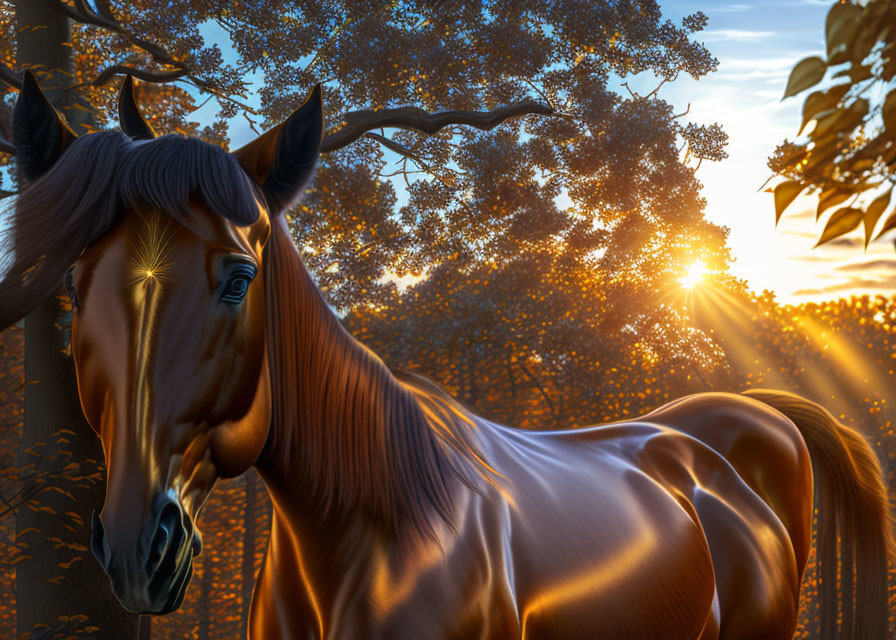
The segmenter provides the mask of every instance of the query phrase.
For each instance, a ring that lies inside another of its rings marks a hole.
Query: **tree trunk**
[[[247,630],[251,600],[255,582],[255,544],[256,540],[257,492],[258,479],[254,469],[250,469],[244,476],[245,482],[245,507],[243,545],[241,589],[242,600],[241,623],[240,630]]]
[[[71,552],[55,549],[53,544],[44,544],[16,566],[17,636],[30,633],[39,622],[54,626],[61,616],[87,615],[89,625],[100,628],[91,637],[110,640],[149,639],[148,618],[139,636],[140,618],[126,612],[113,596],[108,579],[89,552],[65,571],[58,564],[70,559]],[[49,442],[60,428],[75,431],[71,452],[74,460],[80,462],[90,459],[102,461],[103,455],[99,440],[83,418],[75,382],[73,361],[65,353],[65,339],[57,326],[59,311],[55,297],[50,297],[25,319],[25,373],[27,379],[22,451],[41,442]],[[88,110],[69,108],[76,98],[68,88],[74,79],[70,23],[54,9],[52,0],[16,0],[18,47],[17,64],[19,68],[36,68],[41,79],[50,76],[48,95],[62,111],[75,131],[81,133],[93,118]],[[59,486],[74,496],[73,500],[48,491],[38,498],[38,507],[49,506],[53,514],[22,508],[17,513],[17,533],[34,527],[42,538],[55,537],[89,547],[91,512],[102,508],[105,487],[102,481],[85,490]],[[76,535],[67,530],[56,514],[66,512],[76,512],[86,526]],[[48,581],[61,575],[65,577],[57,582]]]

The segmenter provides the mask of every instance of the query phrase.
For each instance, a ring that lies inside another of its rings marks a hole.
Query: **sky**
[[[867,293],[893,294],[896,289],[896,256],[892,235],[871,245],[865,253],[860,231],[813,250],[822,227],[813,221],[817,198],[801,197],[785,213],[776,230],[772,195],[759,189],[770,175],[765,161],[784,138],[796,139],[805,94],[781,101],[788,76],[795,63],[810,55],[824,55],[824,21],[832,0],[769,0],[734,2],[714,0],[660,0],[665,14],[675,20],[701,9],[709,18],[708,28],[697,36],[719,60],[718,71],[697,82],[685,76],[663,90],[663,97],[683,110],[690,103],[689,118],[698,123],[720,122],[730,137],[727,160],[717,163],[703,163],[697,175],[702,184],[709,219],[730,229],[729,244],[735,259],[731,271],[747,280],[754,290],[772,289],[783,302],[800,302]],[[639,78],[644,87],[654,78]]]
[[[707,205],[707,218],[730,229],[729,242],[734,260],[731,270],[757,291],[771,289],[781,301],[794,303],[867,293],[896,293],[896,252],[891,238],[873,243],[865,253],[859,231],[814,250],[821,228],[814,223],[815,200],[807,196],[796,200],[775,228],[772,195],[760,189],[770,176],[766,160],[780,141],[796,138],[804,95],[781,101],[789,71],[799,59],[824,52],[824,20],[832,0],[760,0],[736,2],[721,0],[659,0],[665,15],[675,21],[700,9],[709,17],[708,29],[696,35],[719,60],[718,71],[698,81],[684,75],[663,89],[661,95],[682,112],[690,105],[687,119],[701,124],[720,123],[729,136],[728,159],[717,163],[704,162],[697,173]],[[231,137],[234,148],[254,137],[242,118],[232,122]],[[227,33],[210,24],[204,34],[209,41],[216,41],[228,55]],[[644,94],[653,89],[657,80],[644,74],[629,83]]]

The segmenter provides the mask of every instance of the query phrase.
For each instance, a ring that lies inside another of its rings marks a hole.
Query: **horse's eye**
[[[73,271],[74,267],[71,267],[66,273],[64,277],[64,285],[70,299],[72,305],[73,311],[80,312],[80,306],[73,280]]]
[[[232,265],[226,280],[223,285],[219,296],[219,300],[224,303],[230,305],[239,305],[244,299],[248,290],[249,285],[254,278],[257,272],[257,268],[253,265],[248,263],[240,263]]]

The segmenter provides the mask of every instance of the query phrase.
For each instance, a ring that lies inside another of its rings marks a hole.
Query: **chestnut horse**
[[[232,154],[194,138],[155,135],[137,109],[129,79],[120,98],[122,132],[97,132],[76,139],[28,73],[14,112],[14,131],[20,169],[31,185],[20,197],[12,224],[14,256],[0,285],[0,328],[12,323],[65,281],[75,307],[71,343],[83,412],[103,443],[108,476],[105,505],[93,524],[92,549],[125,609],[160,615],[179,608],[199,546],[195,520],[215,481],[256,467],[270,492],[274,510],[270,541],[251,604],[250,639],[459,638],[787,639],[795,629],[800,584],[811,545],[814,493],[819,496],[822,623],[826,637],[884,638],[887,633],[887,565],[892,543],[886,495],[877,459],[862,437],[807,400],[783,392],[711,393],[682,398],[632,422],[538,433],[515,430],[477,417],[424,378],[393,372],[345,331],[302,265],[283,216],[312,175],[324,129],[319,88],[281,125]]]

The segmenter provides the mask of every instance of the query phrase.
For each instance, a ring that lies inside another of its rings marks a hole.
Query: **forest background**
[[[868,437],[882,458],[891,492],[896,493],[896,415],[890,395],[896,363],[896,299],[880,295],[789,305],[733,276],[726,229],[707,221],[699,178],[701,165],[725,160],[726,133],[716,124],[690,121],[688,112],[663,97],[682,77],[701,79],[719,64],[699,38],[708,18],[699,11],[673,23],[652,0],[623,0],[608,3],[405,0],[358,2],[181,2],[160,11],[158,3],[70,0],[0,2],[0,76],[5,82],[0,119],[4,190],[17,191],[9,123],[22,69],[33,67],[60,110],[80,132],[116,126],[114,105],[122,73],[140,77],[140,101],[157,132],[197,135],[228,148],[233,123],[259,131],[283,119],[316,81],[322,81],[331,145],[305,198],[290,214],[291,228],[307,264],[349,329],[393,367],[422,372],[488,419],[528,429],[564,428],[634,417],[683,394],[763,386],[790,389],[823,404]],[[65,303],[51,299],[25,323],[0,337],[0,637],[235,638],[243,633],[255,574],[266,544],[271,506],[254,472],[218,485],[200,519],[205,547],[181,611],[142,623],[119,612],[85,547],[91,506],[102,503],[102,467],[85,454],[93,437],[71,400],[70,366],[65,363]],[[806,577],[797,638],[815,638],[818,620],[813,562]],[[812,191],[808,176],[794,174],[794,142],[769,151],[771,168]],[[414,107],[443,115],[446,126],[434,131],[403,117]],[[55,411],[39,425],[22,418],[28,403]],[[226,34],[237,62],[228,62],[209,34]],[[758,216],[775,216],[772,197]],[[891,610],[896,610],[896,584],[891,584]]]

